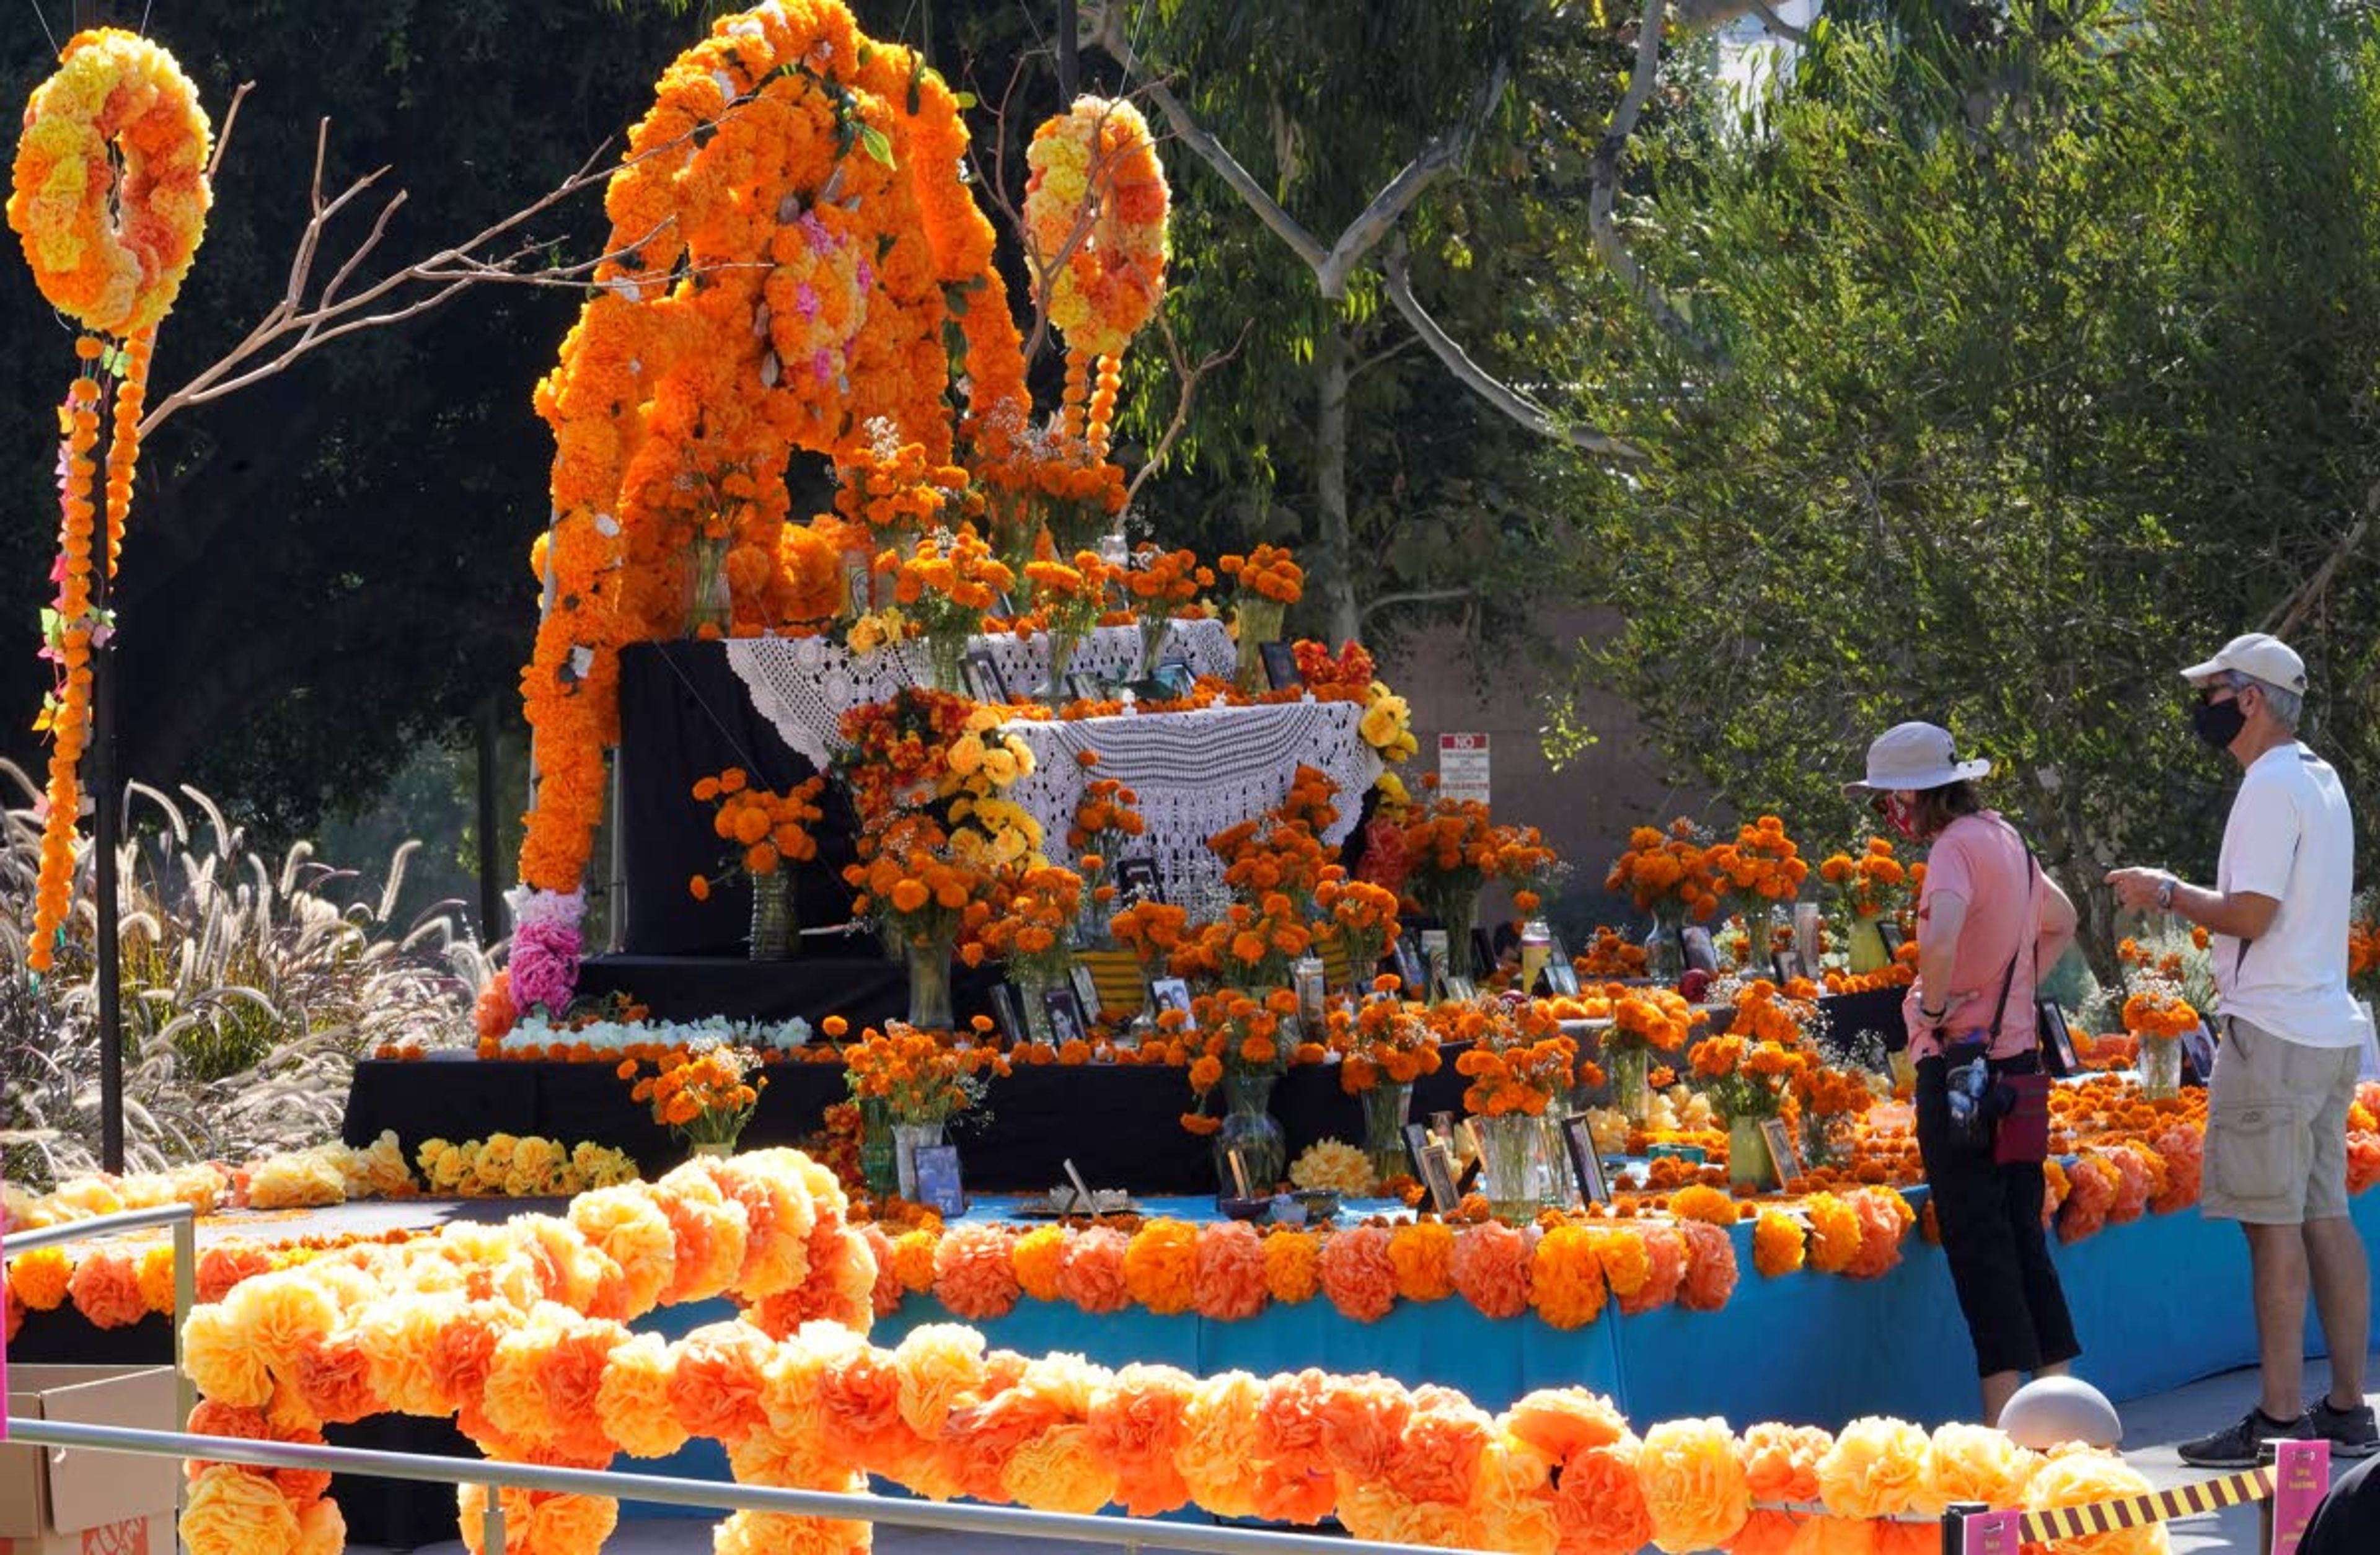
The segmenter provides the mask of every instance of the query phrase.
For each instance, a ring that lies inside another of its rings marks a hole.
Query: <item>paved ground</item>
[[[2126,1456],[2160,1488],[2210,1476],[2207,1472],[2185,1468],[2175,1455],[2175,1444],[2210,1431],[2242,1414],[2256,1395],[2253,1373],[2243,1371],[2212,1379],[2124,1406]],[[1090,1555],[1103,1547],[978,1537],[934,1531],[880,1528],[876,1548],[888,1555]],[[606,1555],[699,1555],[710,1549],[710,1525],[694,1519],[663,1519],[625,1521],[606,1547]],[[2174,1525],[2171,1531],[2176,1555],[2212,1551],[2254,1552],[2259,1526],[2255,1507],[2245,1505],[2211,1517]],[[2309,1397],[2328,1388],[2327,1363],[2313,1360],[2306,1367]],[[420,1555],[461,1555],[459,1541],[425,1548]],[[383,1555],[368,1546],[349,1546],[356,1555]],[[2380,1375],[2380,1355],[2374,1355],[2373,1371]]]

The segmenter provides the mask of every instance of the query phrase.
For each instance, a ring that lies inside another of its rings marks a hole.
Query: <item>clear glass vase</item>
[[[2153,1100],[2177,1096],[2180,1088],[2181,1048],[2179,1039],[2143,1035],[2139,1039],[2136,1067],[2138,1082],[2144,1096]]]
[[[1414,1087],[1413,1082],[1397,1082],[1381,1079],[1361,1093],[1365,1117],[1366,1139],[1365,1148],[1375,1186],[1388,1178],[1411,1172],[1403,1130],[1409,1122]]]
[[[1655,984],[1674,987],[1681,981],[1686,969],[1682,917],[1660,917],[1646,944],[1648,976]]]
[[[908,1019],[911,1025],[926,1030],[946,1031],[954,1027],[951,981],[953,938],[939,935],[925,944],[911,942],[905,948],[909,989]]]
[[[1642,1046],[1613,1047],[1609,1051],[1608,1066],[1613,1102],[1633,1125],[1643,1126],[1649,1115],[1650,1091],[1650,1053]]]
[[[691,638],[722,637],[729,631],[732,622],[732,595],[725,565],[728,544],[726,539],[696,539],[686,558],[687,570],[685,636]]]
[[[1512,1225],[1532,1223],[1544,1199],[1544,1184],[1541,1167],[1544,1133],[1539,1117],[1516,1112],[1499,1115],[1482,1116],[1475,1120],[1481,1145],[1480,1186],[1492,1214]]]
[[[1777,1168],[1760,1127],[1761,1119],[1748,1116],[1730,1118],[1728,1129],[1730,1183],[1758,1188],[1776,1184]]]
[[[1227,1112],[1211,1143],[1220,1192],[1228,1197],[1239,1194],[1239,1185],[1231,1165],[1231,1156],[1236,1152],[1245,1172],[1249,1192],[1257,1197],[1269,1196],[1282,1178],[1287,1160],[1285,1130],[1269,1112],[1269,1099],[1279,1075],[1272,1074],[1226,1075]]]
[[[862,1175],[868,1192],[880,1197],[893,1191],[898,1184],[897,1157],[889,1104],[881,1098],[863,1098],[857,1102],[861,1120],[860,1160]]]
[[[771,961],[790,958],[799,945],[794,919],[792,883],[789,872],[782,869],[748,876],[753,898],[748,940],[748,958],[754,961]]]

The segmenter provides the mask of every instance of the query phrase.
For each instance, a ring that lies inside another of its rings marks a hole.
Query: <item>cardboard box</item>
[[[180,1461],[168,1456],[48,1449],[13,1442],[0,1447],[0,1555],[175,1555],[175,1512],[183,1474]],[[169,1367],[28,1365],[10,1367],[6,1375],[8,1412],[12,1416],[161,1430],[176,1429],[175,1376]]]

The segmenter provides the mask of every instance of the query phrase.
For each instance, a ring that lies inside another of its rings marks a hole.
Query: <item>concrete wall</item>
[[[1572,933],[1593,923],[1629,921],[1628,908],[1602,892],[1603,876],[1633,827],[1706,810],[1707,796],[1671,783],[1666,765],[1647,743],[1632,706],[1612,694],[1593,693],[1582,710],[1599,740],[1557,772],[1548,762],[1542,746],[1544,680],[1526,667],[1479,674],[1463,655],[1461,634],[1451,626],[1413,638],[1380,666],[1383,678],[1410,702],[1420,750],[1404,775],[1412,782],[1435,770],[1440,733],[1485,732],[1492,737],[1491,808],[1501,821],[1536,825],[1574,871],[1556,924]],[[1544,627],[1558,642],[1595,641],[1614,627],[1612,613],[1596,612],[1549,618]],[[1503,911],[1503,903],[1490,898],[1483,921]]]

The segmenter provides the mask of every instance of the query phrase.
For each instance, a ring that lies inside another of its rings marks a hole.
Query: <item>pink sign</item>
[[[2270,1555],[2295,1555],[2306,1526],[2329,1487],[2329,1440],[2320,1439],[2309,1441],[2283,1441],[2277,1444],[2277,1464],[2274,1471],[2273,1517],[2274,1539]]]
[[[2019,1555],[2021,1545],[2020,1532],[2022,1514],[2021,1510],[2008,1510],[1969,1514],[1964,1521],[1964,1549],[1967,1555]]]

